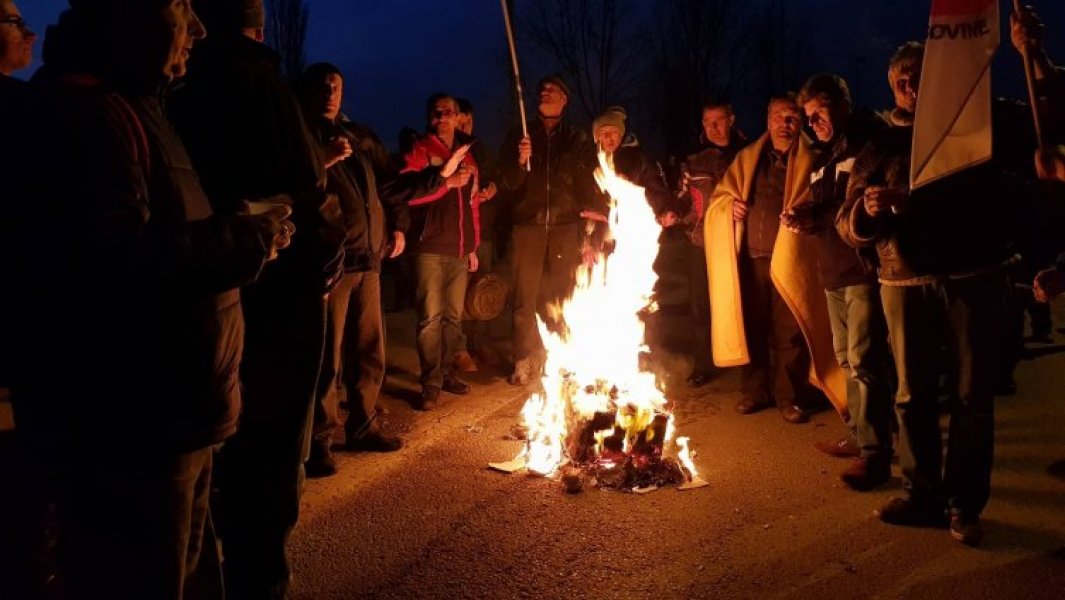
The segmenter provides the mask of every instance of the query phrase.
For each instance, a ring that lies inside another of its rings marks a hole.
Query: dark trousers
[[[417,348],[421,370],[420,381],[422,385],[441,386],[445,377],[450,375],[454,354],[465,349],[465,337],[462,327],[462,317],[467,281],[467,263],[464,257],[425,253],[419,253],[414,257],[417,282]]]
[[[515,225],[512,234],[514,252],[513,259],[514,293],[513,352],[515,361],[532,358],[543,359],[544,348],[537,325],[536,316],[540,315],[550,329],[557,330],[561,324],[547,312],[547,306],[571,297],[576,283],[576,271],[580,264],[580,229],[578,224],[547,227],[540,225]]]
[[[244,311],[246,324],[245,349],[241,372],[244,395],[240,429],[225,445],[219,457],[219,480],[216,515],[223,546],[226,593],[231,598],[279,597],[287,589],[290,573],[285,549],[289,536],[297,521],[304,478],[303,465],[309,454],[312,414],[324,343],[326,300],[322,293],[312,289],[290,290],[275,282],[264,286],[260,281],[244,292]]]
[[[47,491],[44,465],[39,464],[39,458],[27,451],[14,430],[0,430],[0,501],[0,598],[25,599],[45,597],[47,582],[52,573],[48,545],[48,518],[50,500]]]
[[[762,403],[776,402],[778,409],[800,404],[800,392],[806,388],[810,363],[809,353],[799,325],[771,280],[769,258],[740,257],[740,271],[743,312],[750,363],[744,367],[742,378],[742,392],[745,398],[753,398]]]
[[[864,457],[889,459],[891,455],[891,423],[893,416],[893,401],[888,370],[890,366],[890,351],[887,344],[887,332],[877,284],[862,284],[826,291],[835,354],[838,363],[847,375],[847,405],[849,416],[848,424]]]
[[[56,502],[60,521],[59,564],[63,586],[72,598],[161,599],[222,598],[222,586],[216,545],[212,530],[209,502],[213,449],[206,448],[174,456],[145,456],[133,450],[116,463],[112,457],[92,456],[91,452],[64,462],[58,469]]]
[[[692,332],[691,355],[693,359],[693,372],[701,372],[713,370],[710,330],[710,307],[706,256],[704,248],[688,241],[685,242],[688,277],[689,300],[692,323]]]
[[[904,489],[910,496],[922,501],[946,502],[951,509],[971,517],[979,516],[989,499],[994,435],[993,396],[1007,290],[1004,277],[987,275],[912,286],[882,286],[881,292],[898,378],[896,409],[899,422],[899,455]],[[943,343],[950,349],[956,371],[957,395],[950,408],[949,438],[944,470],[938,407],[938,370],[937,350]]]
[[[339,392],[342,387],[346,392],[350,412],[344,425],[346,437],[350,441],[364,434],[374,426],[379,396],[385,377],[385,330],[381,300],[380,274],[373,271],[345,273],[329,295],[325,340],[325,356],[323,360],[314,409],[314,444],[323,450],[328,450],[341,421],[339,410]]]

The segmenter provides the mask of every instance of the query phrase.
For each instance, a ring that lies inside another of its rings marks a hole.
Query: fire
[[[659,381],[640,360],[649,352],[644,340],[645,327],[640,315],[655,311],[653,292],[657,277],[652,267],[658,252],[659,226],[642,188],[616,175],[604,154],[600,152],[596,180],[613,198],[609,219],[612,238],[618,242],[609,257],[600,256],[596,264],[579,268],[574,295],[556,308],[566,326],[558,335],[538,321],[547,354],[541,392],[533,393],[521,411],[528,432],[526,445],[519,459],[524,459],[529,471],[547,476],[556,473],[566,462],[609,469],[629,464],[641,469],[662,458],[662,450],[670,445],[675,432],[674,419]],[[687,438],[678,447],[689,479],[696,474],[687,449]]]

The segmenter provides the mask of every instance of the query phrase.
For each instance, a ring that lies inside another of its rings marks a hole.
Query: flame
[[[678,458],[683,466],[688,472],[689,480],[693,480],[697,477],[698,472],[691,458],[689,447],[689,437],[683,436],[676,439],[677,445],[680,449],[678,453]]]
[[[532,394],[522,411],[529,433],[523,455],[530,471],[551,476],[567,461],[566,446],[570,423],[591,419],[598,413],[616,413],[614,426],[594,432],[596,456],[602,456],[606,439],[620,429],[624,434],[622,450],[627,453],[642,437],[648,442],[657,434],[652,425],[657,414],[668,414],[663,444],[674,438],[674,420],[655,374],[641,370],[640,356],[649,350],[644,341],[644,324],[640,316],[658,309],[652,294],[658,277],[652,267],[658,252],[659,225],[644,193],[644,189],[618,176],[602,151],[594,178],[612,199],[608,220],[612,236],[618,242],[609,258],[601,255],[595,265],[581,265],[577,273],[577,285],[572,297],[550,310],[566,325],[561,333],[551,332],[538,316],[538,326],[548,354],[542,380],[543,392]],[[612,463],[606,457],[602,464]]]

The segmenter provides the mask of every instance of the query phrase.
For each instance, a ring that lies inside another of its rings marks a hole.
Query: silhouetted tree
[[[746,76],[748,55],[750,50],[748,23],[749,13],[741,0],[659,0],[656,4],[656,27],[652,36],[654,69],[651,77],[654,103],[652,109],[659,119],[664,144],[675,152],[692,147],[698,135],[702,104],[710,97],[729,97]]]
[[[646,44],[645,28],[641,25],[640,10],[646,10],[644,4],[631,0],[534,0],[521,7],[516,27],[557,65],[572,89],[571,107],[576,108],[588,119],[594,118],[605,106],[625,103],[639,96],[639,88],[647,62],[644,55]]]
[[[267,44],[280,54],[283,73],[291,79],[298,78],[306,65],[305,45],[309,8],[303,0],[267,0],[266,38]]]

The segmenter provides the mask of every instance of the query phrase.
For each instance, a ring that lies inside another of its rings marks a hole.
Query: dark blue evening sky
[[[493,146],[503,137],[508,111],[508,60],[499,1],[490,0],[307,0],[310,11],[307,51],[311,61],[326,60],[337,63],[346,74],[345,111],[354,119],[370,124],[389,146],[395,146],[400,127],[424,127],[424,99],[433,92],[445,91],[470,98],[477,108],[477,133]],[[889,102],[884,66],[893,49],[904,40],[922,38],[928,20],[929,0],[788,0],[787,7],[800,15],[816,68],[838,72],[849,80],[860,103],[879,108]],[[1008,30],[1003,29],[1003,44],[994,70],[997,93],[1020,96],[1024,93],[1020,62],[1008,46]],[[1039,8],[1050,28],[1049,48],[1058,61],[1065,64],[1065,4],[1059,0],[1028,0]],[[22,0],[17,2],[30,24],[40,33],[67,6],[66,0]],[[532,47],[520,42],[526,88],[533,86],[546,67],[535,68]],[[759,106],[736,106],[742,120],[756,128],[765,107]],[[1011,2],[1003,2],[1003,19]],[[654,123],[642,123],[644,130]],[[765,0],[748,0],[755,4]]]

